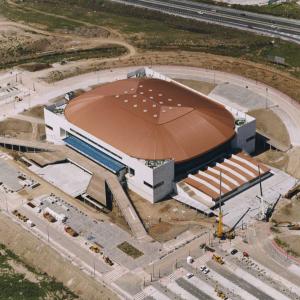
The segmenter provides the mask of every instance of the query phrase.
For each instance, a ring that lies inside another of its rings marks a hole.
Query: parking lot
[[[261,265],[241,251],[232,251],[232,248],[228,248],[227,251],[222,251],[220,247],[218,251],[215,255],[220,257],[220,261],[212,259],[213,253],[209,252],[205,252],[201,257],[190,263],[183,260],[179,263],[178,268],[170,275],[161,279],[153,285],[153,288],[146,287],[143,291],[136,295],[135,299],[146,299],[146,296],[150,296],[154,299],[184,299],[189,300],[204,299],[232,299],[236,300],[245,299],[265,299],[269,300],[280,299],[293,299],[297,300],[300,299],[300,289],[286,280],[278,274],[273,274],[272,271]],[[161,297],[158,293],[158,284],[164,289],[160,289],[166,298]]]
[[[100,221],[92,219],[76,207],[72,205],[60,198],[53,195],[44,195],[33,200],[32,202],[36,208],[30,208],[27,204],[22,206],[28,211],[30,209],[42,218],[42,214],[37,213],[38,207],[42,213],[48,209],[53,212],[52,215],[65,215],[65,222],[56,222],[50,225],[61,231],[67,226],[71,227],[76,232],[79,234],[78,243],[83,248],[88,249],[92,245],[97,245],[100,249],[104,256],[109,257],[113,262],[131,269],[147,264],[160,255],[160,243],[150,243],[140,242],[134,238],[127,232],[113,223],[104,220]],[[133,258],[117,247],[125,241],[144,254],[137,258]]]
[[[21,172],[16,168],[9,163],[9,160],[12,160],[12,157],[8,155],[3,153],[0,157],[0,170],[1,168],[0,177],[0,186],[2,190],[5,193],[10,193],[17,192],[21,190],[26,187],[27,188],[34,188],[38,186],[38,183],[33,180],[25,174]]]

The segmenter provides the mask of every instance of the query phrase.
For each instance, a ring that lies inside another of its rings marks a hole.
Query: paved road
[[[224,277],[238,286],[252,295],[259,299],[270,300],[276,300],[267,294],[257,288],[241,278],[237,276],[233,273],[229,271],[224,267],[220,267],[220,266],[212,262],[208,262],[208,266],[215,271],[220,274]]]
[[[185,290],[194,296],[198,299],[203,300],[213,300],[215,299],[211,297],[197,288],[193,285],[183,278],[180,278],[176,280],[177,284]],[[201,288],[200,286],[199,288]]]
[[[248,86],[249,90],[263,97],[266,97],[266,89],[268,89],[268,96],[272,101],[273,104],[278,106],[284,114],[283,122],[286,126],[290,136],[290,141],[293,146],[300,146],[300,104],[281,92],[266,85],[240,76],[224,72],[184,66],[153,66],[153,69],[166,75],[175,78],[206,81],[220,83],[228,82],[243,87]],[[106,82],[126,78],[127,73],[144,66],[117,68],[111,70],[106,70],[84,74],[70,78],[51,84],[42,83],[33,78],[31,74],[24,72],[23,80],[29,88],[34,81],[37,88],[37,93],[24,101],[17,103],[15,107],[7,105],[0,107],[0,119],[8,117],[12,117],[26,109],[30,106],[47,104],[52,99],[72,90],[80,89]],[[43,76],[45,71],[35,72],[35,77]],[[5,111],[5,115],[1,114]]]
[[[241,249],[241,251],[247,251],[250,255],[250,257],[254,258],[258,262],[275,273],[283,277],[290,282],[295,285],[300,287],[300,276],[295,276],[295,274],[289,271],[289,267],[293,265],[293,261],[282,255],[274,248],[271,242],[270,235],[269,224],[264,224],[260,223],[253,228],[247,230],[247,234],[248,244],[241,242],[237,242],[237,248]]]
[[[149,9],[165,13],[194,19],[207,22],[220,24],[224,26],[232,27],[255,32],[265,35],[273,36],[295,42],[300,44],[300,21],[287,19],[237,10],[221,7],[219,6],[193,2],[184,0],[166,0],[162,1],[156,0],[113,0],[116,2],[143,7]]]

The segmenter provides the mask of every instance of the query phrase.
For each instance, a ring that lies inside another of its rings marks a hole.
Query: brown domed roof
[[[70,122],[115,148],[133,157],[150,160],[173,159],[177,162],[182,162],[203,154],[230,140],[234,135],[234,119],[230,112],[223,106],[207,98],[185,88],[175,83],[156,79],[134,78],[105,84],[81,95],[70,102],[65,108],[65,117]]]

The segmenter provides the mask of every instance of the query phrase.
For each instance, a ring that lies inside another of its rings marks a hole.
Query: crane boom
[[[217,232],[217,237],[219,238],[223,238],[224,232],[223,234],[223,229],[222,216],[223,218],[221,206],[222,188],[222,171],[220,171],[220,188],[219,205],[219,216]]]
[[[244,213],[238,220],[231,228],[228,232],[230,233],[230,232],[234,231],[234,230],[236,227],[245,216],[249,211],[251,209],[249,206],[248,208]]]

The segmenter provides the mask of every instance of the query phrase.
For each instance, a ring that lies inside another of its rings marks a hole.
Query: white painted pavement
[[[191,294],[179,286],[176,282],[173,282],[169,284],[168,283],[167,288],[170,290],[174,293],[180,296],[182,299],[187,300],[199,300]]]
[[[212,279],[217,281],[223,286],[227,288],[233,292],[233,293],[242,297],[242,299],[249,300],[259,300],[259,299],[255,297],[237,285],[230,281],[226,278],[216,272],[212,270],[210,270],[209,274],[208,272],[208,277],[212,278]]]
[[[298,295],[300,295],[300,287],[299,287],[286,279],[278,274],[274,272],[265,266],[258,262],[252,258],[248,258],[249,261],[255,265],[261,270],[263,270],[266,276],[271,278],[281,283],[282,284],[291,291]],[[298,275],[300,278],[300,268],[295,265],[292,265],[287,268],[291,271],[295,268],[295,267],[299,269],[298,271],[299,271]],[[241,252],[240,252],[235,255],[235,256],[242,260],[243,256]],[[230,247],[226,250],[229,254],[232,248],[232,247]],[[233,263],[229,262],[226,258],[224,259],[227,264],[231,264]]]
[[[191,278],[186,280],[190,283],[196,288],[199,289],[201,289],[201,291],[208,295],[212,298],[216,300],[220,300],[220,299],[216,294],[214,287],[206,283],[206,282],[195,276],[194,276]],[[226,287],[225,285],[224,287]]]
[[[258,279],[252,275],[240,268],[227,263],[228,264],[226,264],[229,270],[237,276],[241,278],[258,289],[269,295],[271,297],[275,299],[286,300],[292,300],[269,285]]]
[[[153,286],[149,286],[147,287],[142,291],[148,296],[150,296],[156,300],[171,300],[171,299],[162,293],[154,287]]]

